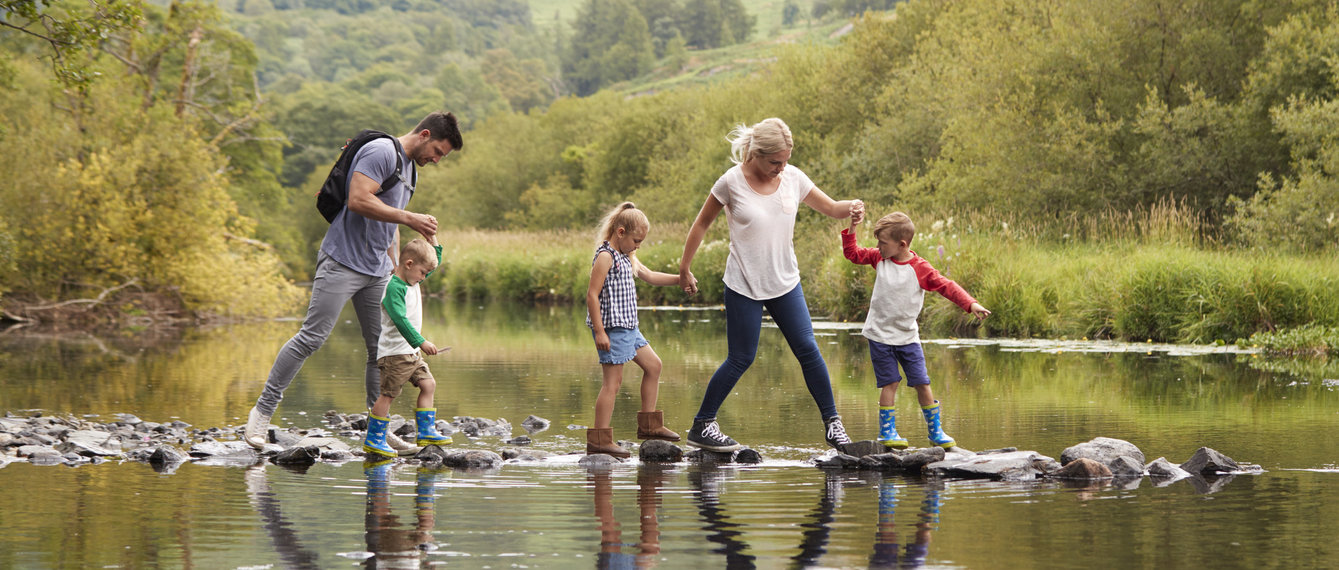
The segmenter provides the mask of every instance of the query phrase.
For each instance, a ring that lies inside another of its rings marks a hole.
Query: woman
[[[788,165],[793,145],[790,130],[782,120],[772,117],[749,127],[739,125],[730,134],[732,167],[717,180],[687,236],[679,271],[679,285],[686,293],[697,293],[697,283],[691,271],[692,260],[707,230],[723,209],[727,212],[730,242],[724,277],[728,356],[711,378],[686,442],[691,446],[724,453],[744,447],[721,432],[716,421],[717,411],[756,356],[763,309],[767,309],[801,365],[805,381],[826,425],[825,440],[839,450],[850,441],[836,409],[826,365],[813,334],[811,319],[803,294],[793,243],[795,217],[801,202],[830,217],[841,219],[864,212],[861,200],[835,201],[817,188],[801,170]]]

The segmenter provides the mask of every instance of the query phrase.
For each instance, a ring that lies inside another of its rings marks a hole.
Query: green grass
[[[1205,343],[1264,342],[1271,337],[1251,335],[1301,328],[1301,332],[1275,340],[1280,346],[1339,347],[1339,259],[1226,248],[1198,234],[1191,211],[1174,208],[1029,225],[1004,221],[998,213],[961,214],[950,224],[948,216],[910,213],[921,225],[912,248],[994,312],[982,324],[934,293],[928,294],[920,323],[929,334],[1064,338],[1111,338],[1142,341]],[[594,245],[589,232],[504,233],[471,231],[443,234],[445,268],[426,287],[452,296],[557,303],[583,303]],[[815,316],[851,321],[863,320],[875,271],[849,263],[841,253],[838,233],[843,225],[807,212],[796,229],[796,246],[808,300]],[[692,298],[673,288],[639,284],[640,304],[719,304],[727,247],[723,222],[715,224],[695,259],[693,268],[702,291]],[[651,269],[676,274],[686,227],[657,225],[638,256]],[[874,245],[866,226],[860,234],[862,246]]]

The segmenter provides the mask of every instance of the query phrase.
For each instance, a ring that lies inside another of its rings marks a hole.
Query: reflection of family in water
[[[637,480],[638,488],[637,502],[639,509],[639,539],[635,542],[623,542],[621,524],[615,519],[614,510],[612,477],[609,470],[592,470],[588,476],[594,504],[594,512],[598,521],[601,537],[597,563],[597,568],[645,568],[655,566],[660,552],[658,510],[661,500],[660,492],[669,475],[669,467],[657,465],[641,465],[638,470]]]
[[[392,511],[389,472],[391,460],[365,464],[365,474],[367,481],[365,520],[365,534],[367,549],[372,555],[366,559],[364,565],[371,568],[418,567],[423,554],[436,548],[431,534],[435,524],[435,485],[442,471],[419,467],[416,476],[414,506],[415,519],[412,523],[402,522]]]
[[[931,481],[910,485],[890,479],[883,479],[874,484],[878,490],[878,517],[873,548],[869,561],[870,568],[915,568],[923,566],[928,554],[931,534],[937,527],[941,502],[938,483]],[[711,552],[724,555],[726,568],[756,568],[756,557],[748,553],[749,546],[744,541],[740,523],[730,522],[720,499],[720,489],[727,472],[717,469],[703,469],[689,473],[689,481],[695,489],[699,512],[708,534],[707,541],[720,545]],[[811,512],[809,521],[801,524],[799,553],[791,557],[796,567],[817,566],[827,550],[839,507],[846,493],[845,486],[850,483],[864,487],[868,482],[859,479],[847,480],[839,473],[825,473],[825,482],[817,504]],[[899,540],[895,519],[899,494],[918,487],[922,493],[913,533]]]

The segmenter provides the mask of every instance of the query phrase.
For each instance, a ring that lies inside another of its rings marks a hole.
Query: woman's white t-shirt
[[[780,297],[795,288],[801,281],[793,244],[794,225],[798,208],[815,184],[797,167],[787,165],[779,176],[780,181],[776,191],[767,195],[758,194],[747,182],[740,166],[736,165],[721,176],[713,186],[711,193],[725,208],[729,228],[729,252],[723,281],[730,289],[753,300],[766,300]]]

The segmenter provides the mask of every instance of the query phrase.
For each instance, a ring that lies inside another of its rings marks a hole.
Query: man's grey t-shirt
[[[346,207],[332,221],[320,249],[337,262],[363,274],[376,277],[389,275],[394,267],[387,253],[395,238],[396,224],[371,220],[351,211]],[[352,172],[363,173],[379,185],[393,174],[396,164],[394,143],[386,138],[380,138],[366,144],[358,151],[352,163]],[[402,155],[404,169],[401,174],[401,181],[377,196],[384,204],[403,210],[412,196],[413,190],[405,181],[413,181],[415,165],[407,156]]]

